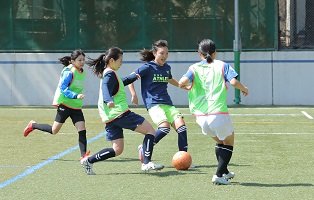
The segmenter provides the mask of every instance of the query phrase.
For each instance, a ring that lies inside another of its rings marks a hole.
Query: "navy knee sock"
[[[40,124],[34,123],[32,124],[33,128],[34,129],[35,129],[50,133],[51,135],[52,133],[52,126],[48,124]]]
[[[110,158],[115,157],[115,152],[113,148],[106,148],[104,149],[103,149],[97,153],[89,157],[88,160],[90,163],[94,163],[96,162],[105,160]]]
[[[78,141],[81,154],[81,156],[85,155],[86,154],[87,144],[86,134],[86,130],[83,130],[78,132],[79,136],[79,137]]]
[[[153,151],[153,143],[155,136],[150,134],[146,134],[143,141],[143,152],[144,162],[142,163],[146,164],[150,162],[151,160],[152,155]]]
[[[156,129],[156,135],[154,141],[154,145],[156,144],[170,132],[170,127],[159,127],[157,131]]]
[[[218,177],[222,177],[223,174],[226,173],[227,167],[232,156],[233,150],[233,146],[225,145],[221,148],[219,155],[218,164],[218,165],[217,169],[216,174]]]
[[[188,149],[187,134],[186,127],[187,126],[183,125],[176,130],[176,131],[178,134],[178,145],[179,151],[187,151]]]
[[[215,147],[215,151],[217,162],[219,161],[219,155],[220,151],[223,146],[223,144],[220,144],[216,143]]]

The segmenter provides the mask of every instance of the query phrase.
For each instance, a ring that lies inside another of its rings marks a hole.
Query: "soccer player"
[[[90,175],[95,174],[92,170],[93,163],[101,161],[118,156],[123,152],[124,146],[124,142],[123,129],[128,129],[145,135],[143,142],[143,148],[145,151],[141,170],[145,171],[162,169],[164,166],[160,164],[154,164],[151,160],[153,149],[153,143],[155,136],[155,130],[149,122],[141,116],[130,111],[128,105],[124,88],[124,86],[133,82],[138,78],[138,74],[132,74],[122,79],[117,75],[116,71],[121,67],[123,58],[123,51],[117,47],[113,47],[100,56],[96,59],[90,59],[87,63],[93,71],[96,76],[100,78],[100,88],[98,106],[99,113],[102,119],[102,122],[106,124],[105,128],[107,140],[111,141],[113,147],[109,148],[104,148],[97,153],[89,157],[84,158],[81,163],[84,168],[86,173]]]
[[[222,61],[216,59],[216,47],[213,41],[209,39],[204,39],[199,44],[198,51],[201,61],[190,66],[189,70],[187,72],[179,81],[180,87],[182,88],[189,89],[188,95],[190,112],[196,116],[196,121],[202,129],[203,134],[212,136],[211,137],[216,141],[215,152],[218,163],[216,173],[212,178],[212,183],[217,184],[229,185],[228,180],[234,178],[234,173],[228,171],[228,165],[233,153],[234,139],[234,129],[229,115],[226,101],[227,89],[226,81],[228,82],[234,87],[242,91],[243,96],[248,96],[248,88],[242,85],[237,79],[238,74],[235,71],[230,65]]]
[[[140,52],[142,57],[141,60],[146,62],[132,73],[139,74],[141,78],[141,92],[144,104],[152,120],[158,128],[156,132],[156,136],[154,141],[154,145],[156,144],[170,132],[170,125],[174,128],[178,134],[178,147],[179,151],[188,151],[187,130],[185,123],[181,114],[176,107],[174,107],[171,99],[168,93],[167,88],[169,83],[177,87],[179,87],[178,81],[172,77],[170,65],[166,63],[168,56],[168,45],[166,40],[157,40],[152,46],[152,50],[144,50]],[[129,84],[129,88],[132,95],[132,103],[138,105],[138,99],[133,84]],[[138,146],[140,160],[142,160],[142,146]],[[196,166],[191,165],[191,168]]]
[[[32,120],[29,123],[24,130],[24,136],[26,137],[35,129],[50,133],[54,135],[58,133],[68,117],[72,119],[73,124],[77,129],[79,138],[78,141],[81,154],[81,159],[85,156],[89,156],[89,152],[86,152],[87,146],[86,132],[85,121],[84,116],[82,110],[82,101],[85,96],[82,92],[84,88],[85,71],[84,71],[83,67],[85,63],[85,55],[83,51],[79,49],[72,51],[71,56],[66,56],[58,60],[62,63],[64,67],[62,71],[58,86],[56,90],[53,102],[53,105],[57,107],[57,113],[54,122],[52,126],[48,124],[39,124]]]

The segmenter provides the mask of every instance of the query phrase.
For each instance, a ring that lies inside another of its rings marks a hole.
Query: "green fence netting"
[[[144,48],[150,48],[153,41],[160,39],[168,40],[170,51],[195,51],[197,42],[204,38],[210,38],[214,40],[220,50],[232,50],[234,35],[234,0],[228,0],[98,0],[0,0],[1,5],[0,10],[1,15],[0,24],[0,51],[5,52],[15,51],[34,52],[66,51],[81,48],[87,51],[101,51],[112,46],[118,46],[126,51],[137,51]],[[277,0],[239,0],[240,26],[242,45],[242,50],[273,50],[277,48],[277,37],[278,33],[277,22]]]

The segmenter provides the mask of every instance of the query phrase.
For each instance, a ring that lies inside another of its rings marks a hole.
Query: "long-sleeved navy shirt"
[[[104,103],[112,102],[113,101],[113,97],[118,91],[119,83],[116,74],[112,71],[111,70],[107,72],[104,75],[102,87],[103,97]],[[137,78],[136,74],[133,73],[123,78],[121,78],[123,82],[124,86],[125,86],[132,83],[137,80]]]

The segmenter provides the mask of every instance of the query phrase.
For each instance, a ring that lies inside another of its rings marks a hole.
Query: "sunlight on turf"
[[[95,176],[86,175],[79,162],[79,150],[74,151],[35,171],[31,174],[1,189],[1,199],[130,199],[140,199],[148,195],[150,199],[311,199],[314,194],[313,168],[314,164],[313,138],[314,121],[303,115],[300,111],[304,111],[314,117],[314,107],[276,107],[260,108],[248,107],[246,108],[231,108],[230,113],[234,125],[236,137],[234,152],[229,168],[236,173],[231,186],[215,186],[211,184],[211,177],[216,172],[217,163],[214,153],[214,143],[211,138],[202,134],[197,124],[194,117],[190,116],[187,108],[178,108],[184,115],[188,130],[189,150],[196,168],[191,170],[183,171],[177,171],[172,167],[171,160],[173,154],[177,152],[177,136],[173,129],[154,149],[153,162],[165,164],[163,171],[146,173],[141,172],[138,158],[137,146],[144,140],[142,135],[126,130],[125,139],[125,150],[121,156],[94,165]],[[23,138],[23,129],[31,119],[43,123],[52,123],[55,116],[55,109],[30,107],[20,108],[0,107],[1,141],[1,146],[4,152],[0,164],[0,182],[3,182],[48,159],[77,145],[78,136],[75,129],[69,119],[58,135],[54,136],[37,131],[32,132],[27,138]],[[89,139],[96,136],[104,131],[104,127],[99,118],[97,109],[91,108],[84,111]],[[89,149],[94,153],[105,147],[112,145],[103,137],[87,145]],[[151,122],[146,110],[142,108],[132,108],[131,110],[144,115],[147,120]]]

